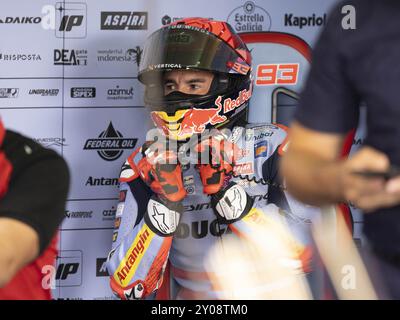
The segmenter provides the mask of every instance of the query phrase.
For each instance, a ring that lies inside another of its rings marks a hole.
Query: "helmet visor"
[[[139,68],[139,80],[146,84],[151,81],[151,75],[158,71],[178,69],[200,69],[214,72],[240,74],[247,74],[251,67],[240,57],[238,53],[222,40],[213,34],[205,30],[190,26],[177,24],[160,29],[151,35],[148,39],[144,48],[143,54]]]

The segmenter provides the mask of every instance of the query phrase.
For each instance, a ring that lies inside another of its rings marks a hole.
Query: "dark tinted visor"
[[[184,25],[175,25],[160,29],[151,35],[146,42],[141,62],[139,68],[139,80],[145,83],[152,80],[147,78],[151,76],[156,71],[161,71],[177,69],[198,69],[224,73],[237,73],[232,68],[235,62],[239,61],[243,64],[245,63],[234,49],[214,35],[204,30]]]

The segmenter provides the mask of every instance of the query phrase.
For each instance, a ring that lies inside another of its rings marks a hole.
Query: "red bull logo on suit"
[[[164,134],[173,139],[180,140],[184,140],[195,134],[203,133],[207,125],[215,125],[223,123],[227,120],[228,112],[229,114],[249,100],[252,94],[252,86],[248,90],[246,89],[242,90],[236,98],[227,98],[222,101],[222,95],[216,98],[214,103],[215,107],[207,108],[199,108],[193,107],[189,109],[176,111],[173,117],[162,111],[153,111],[151,114],[152,119],[156,126],[162,130]]]

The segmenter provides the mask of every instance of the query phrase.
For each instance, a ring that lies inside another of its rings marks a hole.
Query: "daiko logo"
[[[299,77],[299,63],[284,63],[280,64],[261,64],[257,66],[256,75],[256,80],[255,82],[256,86],[286,85],[296,85],[298,81]]]

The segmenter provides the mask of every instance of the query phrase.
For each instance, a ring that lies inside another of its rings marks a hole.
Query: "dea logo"
[[[263,8],[254,4],[252,1],[246,1],[243,6],[236,7],[228,16],[227,22],[234,28],[236,32],[250,32],[269,31],[271,27],[271,17],[269,13]]]
[[[115,129],[111,121],[110,122],[106,130],[102,131],[98,137],[94,139],[88,139],[84,146],[84,150],[97,150],[98,155],[104,160],[109,161],[113,161],[119,158],[122,154],[124,149],[130,149],[134,148],[137,142],[137,138],[123,138],[123,135],[119,131]]]

